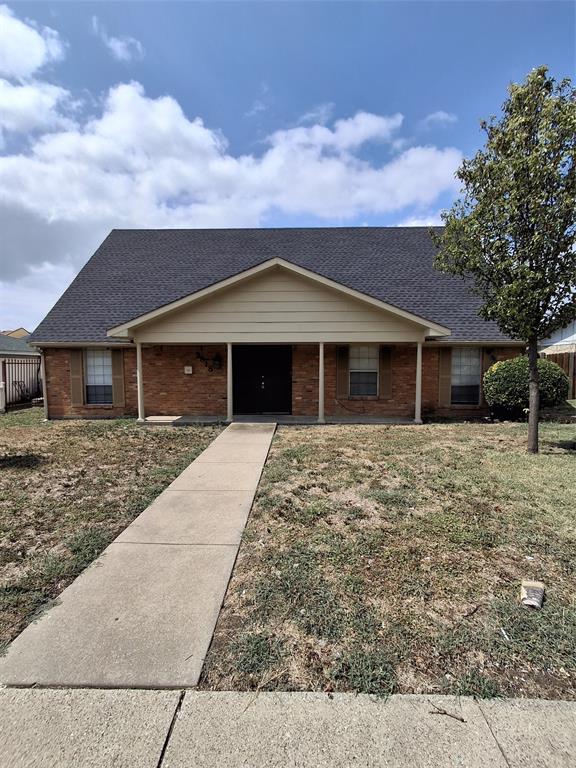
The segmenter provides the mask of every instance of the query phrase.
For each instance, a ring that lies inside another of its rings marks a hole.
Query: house
[[[140,419],[185,415],[230,420],[244,414],[282,415],[297,420],[333,420],[396,419],[421,421],[422,415],[464,417],[486,413],[481,384],[482,372],[496,360],[522,353],[522,344],[503,335],[495,325],[478,317],[479,301],[464,281],[433,269],[435,250],[428,228],[359,228],[148,230],[113,230],[31,337],[44,355],[48,418],[136,416]]]
[[[16,338],[25,338],[31,335],[24,327],[20,327],[13,330],[3,331],[0,332],[0,335],[10,336]]]
[[[568,399],[576,398],[576,321],[573,321],[571,324],[553,334],[550,338],[543,341],[540,347],[540,353],[562,367],[568,376],[569,384]]]
[[[8,407],[32,402],[32,400],[41,396],[42,388],[40,376],[40,353],[28,344],[28,337],[1,333],[0,338],[0,413],[5,412]]]

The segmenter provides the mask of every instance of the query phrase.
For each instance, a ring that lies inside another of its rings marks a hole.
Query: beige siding
[[[424,328],[384,310],[371,306],[334,289],[323,286],[305,277],[289,273],[279,267],[218,292],[203,300],[147,323],[136,330],[135,340],[147,343],[269,342],[362,341],[396,342],[423,340]]]

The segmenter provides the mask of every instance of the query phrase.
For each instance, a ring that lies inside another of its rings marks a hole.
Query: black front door
[[[233,346],[233,409],[235,414],[290,414],[292,397],[292,347],[284,345],[274,346],[263,345],[255,346]]]

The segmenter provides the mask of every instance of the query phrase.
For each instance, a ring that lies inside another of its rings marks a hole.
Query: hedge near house
[[[508,418],[517,419],[525,416],[529,407],[529,360],[525,355],[507,360],[497,362],[488,369],[483,380],[485,398],[495,415],[501,418]],[[544,359],[539,359],[537,363],[539,376],[540,398],[540,404],[545,407],[551,407],[563,403],[567,398],[569,386],[568,377],[562,368],[554,362]]]

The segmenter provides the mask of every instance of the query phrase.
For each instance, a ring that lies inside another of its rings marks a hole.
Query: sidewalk
[[[468,698],[432,696],[392,696],[387,702],[363,695],[307,693],[250,693],[157,691],[0,689],[0,752],[3,768],[100,768],[108,765],[117,768],[228,768],[346,768],[350,766],[402,768],[573,768],[576,754],[576,703],[535,700],[500,700],[476,702]]]
[[[178,688],[194,686],[198,680],[234,564],[244,528],[274,432],[275,424],[233,424],[223,431],[201,455],[62,593],[54,606],[23,631],[0,660],[0,683],[18,686],[152,688]]]

